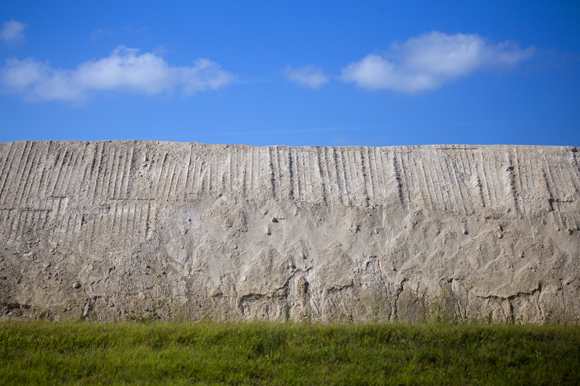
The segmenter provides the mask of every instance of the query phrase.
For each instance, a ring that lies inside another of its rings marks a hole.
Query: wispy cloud
[[[221,69],[218,64],[207,59],[198,59],[190,66],[171,66],[161,57],[152,53],[139,54],[138,50],[119,46],[106,58],[84,62],[75,69],[56,69],[33,58],[22,60],[8,59],[5,66],[0,71],[0,89],[4,92],[18,93],[24,95],[25,99],[33,101],[52,100],[60,100],[78,103],[88,98],[91,92],[97,91],[116,90],[140,92],[148,94],[171,93],[179,90],[184,96],[203,91],[216,89],[227,86],[235,79],[235,75]]]
[[[2,30],[0,33],[0,38],[6,43],[12,44],[19,43],[23,43],[25,40],[23,32],[24,32],[25,26],[24,24],[14,20],[9,21],[4,23]]]
[[[440,32],[434,31],[430,33],[411,38],[402,44],[393,43],[388,51],[383,54],[370,54],[361,60],[350,64],[342,70],[341,80],[345,82],[352,82],[363,88],[372,89],[389,89],[411,93],[437,89],[445,83],[485,67],[513,67],[530,58],[534,52],[534,47],[522,49],[513,42],[505,41],[497,44],[476,34],[460,34],[450,35]]]
[[[325,75],[321,69],[311,66],[307,66],[297,69],[293,69],[288,65],[284,70],[284,74],[287,79],[293,82],[309,87],[313,89],[317,89],[329,81],[329,78]]]
[[[143,33],[149,30],[149,27],[145,27],[136,29],[129,26],[130,27],[126,27],[127,33],[131,36],[135,36]]]
[[[91,32],[91,38],[94,40],[104,35],[109,35],[109,36],[113,34],[113,32],[112,30],[102,29],[97,29]]]
[[[333,146],[345,146],[351,144],[352,142],[349,138],[345,137],[341,136],[343,137],[335,137],[331,139],[331,142]]]

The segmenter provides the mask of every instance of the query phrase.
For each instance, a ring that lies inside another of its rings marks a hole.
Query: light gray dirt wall
[[[576,147],[480,146],[346,147],[260,147],[160,142],[124,141],[88,142],[59,141],[0,143],[0,319],[49,317],[55,319],[124,320],[132,318],[247,320],[252,319],[310,321],[416,321],[437,318],[492,318],[497,321],[516,319],[529,323],[580,321],[580,166]]]

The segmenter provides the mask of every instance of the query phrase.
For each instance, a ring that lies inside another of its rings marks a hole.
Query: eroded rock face
[[[48,317],[62,319],[122,320],[132,318],[242,320],[247,319],[333,321],[414,321],[439,317],[482,318],[491,315],[496,321],[514,317],[530,323],[580,320],[580,158],[576,148],[508,146],[331,147],[257,147],[133,141],[85,142],[60,141],[0,143],[0,319]]]

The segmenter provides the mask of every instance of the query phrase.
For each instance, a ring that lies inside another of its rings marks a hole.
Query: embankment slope
[[[70,319],[120,320],[143,317],[186,319],[242,320],[246,319],[331,321],[336,320],[371,321],[416,320],[436,317],[519,318],[528,323],[580,320],[580,157],[575,147],[487,146],[337,147],[260,147],[136,141],[81,142],[77,141],[0,143],[0,319],[47,317]]]

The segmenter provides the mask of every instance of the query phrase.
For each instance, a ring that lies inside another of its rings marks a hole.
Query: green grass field
[[[165,322],[146,323],[30,322],[0,322],[0,385],[34,384],[39,385],[59,384],[244,385],[418,385],[433,384],[456,385],[580,385],[580,326],[489,325],[483,324],[308,324],[252,322],[223,324],[208,322],[187,323]]]

